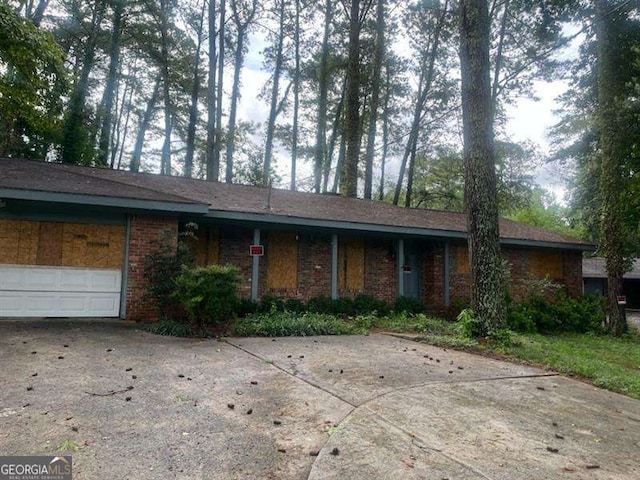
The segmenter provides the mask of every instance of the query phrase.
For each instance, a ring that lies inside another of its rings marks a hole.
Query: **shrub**
[[[395,303],[394,310],[396,312],[404,312],[414,314],[424,313],[426,310],[425,306],[418,298],[401,296],[397,298]]]
[[[233,315],[237,312],[239,304],[237,291],[240,281],[237,268],[232,266],[210,265],[205,267],[183,268],[182,272],[175,282],[176,287],[174,295],[184,306],[192,322],[199,326],[200,330],[204,332],[204,324],[210,322],[218,322]]]
[[[182,272],[183,268],[193,266],[194,258],[190,246],[194,241],[197,224],[186,224],[186,231],[179,233],[177,248],[173,249],[165,244],[160,245],[156,250],[146,255],[144,259],[144,276],[147,281],[145,297],[151,301],[158,310],[161,318],[167,318],[177,320],[185,320],[187,315],[178,298],[173,295],[175,288],[175,281]]]
[[[242,316],[246,316],[258,312],[260,306],[257,302],[250,299],[243,298],[238,300],[237,315]]]
[[[263,312],[268,313],[275,310],[281,312],[285,310],[285,300],[279,297],[268,295],[264,295],[261,299],[259,311]]]
[[[251,315],[243,319],[239,319],[234,326],[232,334],[240,336],[262,336],[266,337],[287,336],[336,335],[358,333],[358,328],[353,324],[348,323],[333,315],[318,313],[308,313],[300,314],[292,312],[281,312],[275,311],[271,313],[262,313]]]
[[[476,338],[484,334],[481,322],[476,316],[474,310],[468,308],[461,311],[454,326],[454,329],[458,335],[463,338]]]
[[[354,298],[353,303],[354,310],[357,315],[368,314],[375,312],[381,315],[387,315],[390,311],[390,307],[388,303],[371,295],[359,294]]]
[[[553,300],[547,300],[539,295],[535,295],[524,301],[510,307],[507,321],[509,328],[516,331],[525,332],[537,332],[545,334],[560,332],[574,332],[578,333],[595,332],[600,332],[605,318],[603,297],[596,295],[587,295],[577,298],[568,297],[564,292],[558,292]]]
[[[285,310],[291,312],[301,313],[306,311],[306,307],[303,301],[302,301],[298,299],[288,299],[285,303]]]
[[[322,313],[334,315],[355,316],[356,312],[354,300],[350,298],[344,298],[332,299],[328,297],[320,296],[310,299],[307,303],[307,311],[314,313]]]
[[[143,330],[158,335],[182,337],[189,337],[195,335],[189,325],[174,321],[167,320],[162,322],[147,323],[142,325]]]
[[[319,296],[310,299],[307,303],[307,311],[314,313],[329,313],[332,309],[332,300],[328,297],[323,296]]]

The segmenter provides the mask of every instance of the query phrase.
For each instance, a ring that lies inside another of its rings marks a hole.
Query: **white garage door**
[[[119,317],[122,275],[120,270],[20,265],[0,265],[0,317]]]

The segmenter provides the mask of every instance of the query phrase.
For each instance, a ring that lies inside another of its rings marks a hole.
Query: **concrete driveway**
[[[385,335],[272,339],[191,340],[154,336],[118,322],[2,321],[0,329],[0,454],[52,454],[64,443],[78,448],[73,454],[75,479],[117,478],[140,479],[308,479],[553,479],[561,477],[588,479],[640,479],[640,402],[547,372],[433,347]]]

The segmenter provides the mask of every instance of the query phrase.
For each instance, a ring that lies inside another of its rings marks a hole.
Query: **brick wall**
[[[389,303],[393,304],[397,296],[397,274],[395,246],[393,241],[385,239],[368,239],[365,243],[365,294],[372,295]]]
[[[158,311],[144,298],[147,283],[144,277],[144,258],[150,253],[166,245],[173,249],[177,247],[178,219],[136,215],[131,217],[129,237],[128,274],[126,297],[127,310],[126,315],[128,320],[141,321],[151,321],[157,319]]]
[[[318,296],[331,296],[331,236],[319,234],[300,234],[298,246],[298,289],[296,293],[296,297],[305,301]]]
[[[143,258],[163,244],[175,248],[177,243],[178,223],[177,219],[142,216],[133,216],[131,220],[127,293],[127,318],[134,320],[154,320],[158,313],[144,298],[146,284],[143,272]],[[298,288],[276,289],[266,289],[266,258],[260,258],[259,297],[267,295],[304,300],[320,296],[331,296],[331,235],[323,234],[299,233],[297,237],[298,253],[297,263],[298,273]],[[396,241],[392,239],[368,238],[364,244],[364,292],[393,304],[397,295]],[[219,263],[238,266],[241,278],[240,295],[245,298],[250,298],[251,290],[252,258],[249,254],[249,246],[253,241],[253,229],[222,225],[219,229]],[[444,244],[437,242],[424,242],[419,244],[420,280],[420,298],[431,310],[444,311]],[[540,250],[511,248],[503,248],[503,254],[510,268],[509,288],[514,299],[521,299],[529,294],[533,277],[531,273],[531,251],[540,257]],[[451,244],[449,251],[450,271],[449,291],[451,306],[460,306],[469,302],[471,290],[468,262],[464,245]],[[582,253],[566,251],[561,255],[563,278],[554,280],[563,284],[570,295],[579,296],[582,291]],[[268,248],[264,231],[262,236],[268,256]],[[354,296],[354,292],[338,292],[342,295]]]
[[[240,296],[243,298],[250,298],[251,294],[252,266],[252,258],[248,249],[253,242],[253,229],[249,229],[233,227],[224,227],[220,229],[220,247],[219,260],[222,265],[233,265],[239,268],[242,282],[239,289]],[[263,266],[264,261],[261,257],[261,270],[264,270]],[[262,292],[259,288],[259,296]],[[265,277],[261,276],[262,280]]]

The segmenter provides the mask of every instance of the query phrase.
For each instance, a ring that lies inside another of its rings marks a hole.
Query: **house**
[[[593,258],[585,258],[583,261],[583,285],[585,294],[597,293],[606,296],[607,292],[607,282],[606,263],[604,258],[599,257]],[[632,309],[640,309],[640,258],[633,261],[631,270],[624,275],[622,289],[627,301],[627,308]]]
[[[193,179],[11,159],[0,159],[0,317],[100,316],[142,320],[152,318],[157,314],[145,299],[144,257],[162,244],[175,248],[179,232],[188,221],[199,225],[195,255],[199,264],[217,263],[238,265],[242,278],[241,294],[257,300],[265,294],[305,300],[317,296],[343,297],[365,293],[390,302],[401,296],[417,297],[433,309],[443,310],[458,302],[468,302],[470,286],[465,214],[401,208],[383,203],[342,197],[212,182]],[[502,250],[510,268],[510,290],[516,298],[524,296],[532,279],[549,276],[563,285],[570,295],[582,294],[582,252],[591,249],[591,245],[571,237],[508,220],[500,220]]]

